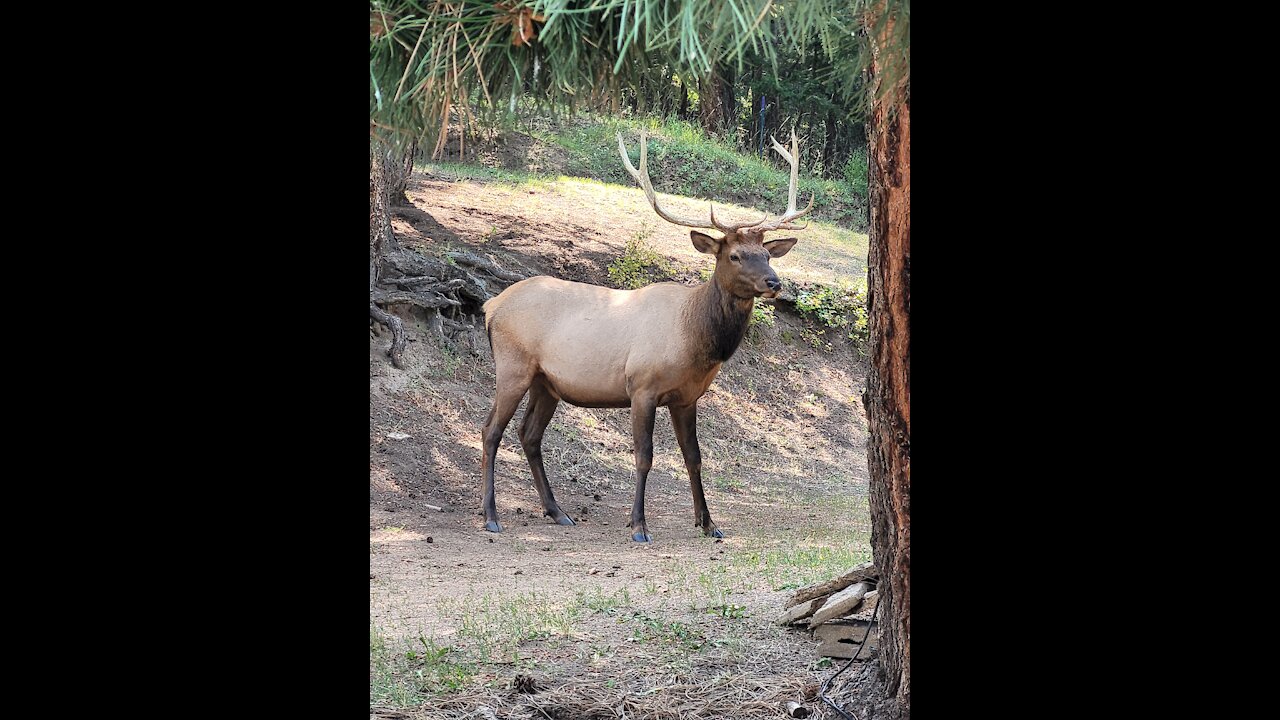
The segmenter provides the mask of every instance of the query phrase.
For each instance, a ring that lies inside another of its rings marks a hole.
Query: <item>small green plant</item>
[[[679,621],[669,621],[649,616],[643,613],[637,612],[632,616],[632,620],[638,623],[639,627],[635,628],[628,640],[632,642],[640,642],[657,641],[664,644],[677,644],[690,651],[700,649],[706,642],[705,636],[700,632]]]
[[[599,588],[594,588],[590,591],[578,591],[576,597],[578,603],[596,613],[603,613],[614,614],[614,610],[622,606],[629,605],[631,601],[629,591],[625,588],[614,594],[610,594]]]
[[[761,325],[767,327],[773,327],[776,323],[774,306],[765,304],[756,304],[753,309],[750,321],[752,325]]]
[[[761,338],[761,327],[773,327],[776,325],[774,305],[756,304],[753,309],[749,321],[748,336],[752,343],[758,343]]]
[[[577,603],[563,603],[535,593],[503,597],[494,597],[487,594],[464,605],[453,601],[440,601],[441,614],[451,618],[457,630],[457,641],[466,645],[471,656],[483,661],[515,656],[519,645],[525,641],[542,639],[570,634],[578,618],[581,606]]]
[[[445,378],[458,379],[458,374],[464,367],[464,358],[457,352],[444,344],[440,344],[438,351],[438,356],[429,367],[429,373],[432,378]]]
[[[456,691],[467,685],[476,673],[476,664],[455,659],[456,652],[452,647],[438,645],[434,640],[419,636],[415,642],[389,642],[376,627],[370,626],[370,701],[400,706],[414,706],[422,703],[433,694],[444,691]]]
[[[746,617],[746,607],[741,605],[733,604],[725,604],[708,608],[709,613],[725,619],[741,619]]]
[[[803,329],[800,336],[815,349],[825,350],[829,352],[833,350],[833,345],[826,340],[825,330],[817,330]]]
[[[622,256],[608,266],[608,275],[611,281],[617,288],[634,290],[656,282],[673,278],[675,271],[669,261],[653,249],[646,241],[653,235],[652,227],[645,223],[632,239],[628,240]]]

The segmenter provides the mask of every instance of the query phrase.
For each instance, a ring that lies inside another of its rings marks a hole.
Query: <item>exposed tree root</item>
[[[434,257],[403,248],[396,238],[391,225],[391,205],[410,205],[404,193],[410,175],[416,146],[411,143],[394,146],[374,142],[370,154],[370,317],[392,331],[392,341],[388,353],[395,368],[404,369],[403,354],[408,342],[403,320],[387,310],[394,305],[404,305],[426,311],[426,325],[429,333],[443,340],[455,340],[464,335],[473,353],[480,347],[475,334],[477,316],[482,313],[483,304],[507,286],[534,273],[526,268],[524,274],[503,267],[486,257],[467,251],[446,252],[442,257]],[[450,317],[441,314],[446,308]]]
[[[393,337],[392,346],[388,353],[395,367],[403,369],[402,353],[407,342],[402,320],[380,308],[396,303],[427,310],[426,322],[428,333],[445,340],[458,341],[463,339],[474,351],[481,347],[476,337],[476,317],[481,314],[483,304],[513,282],[524,279],[527,275],[507,269],[484,257],[468,252],[447,252],[440,259],[405,249],[397,249],[382,254],[378,283],[371,291],[371,317],[391,329]]]
[[[373,319],[387,326],[392,331],[393,339],[392,344],[388,351],[392,364],[399,369],[404,369],[403,354],[407,341],[401,319],[384,311],[371,301],[370,308],[370,314]]]

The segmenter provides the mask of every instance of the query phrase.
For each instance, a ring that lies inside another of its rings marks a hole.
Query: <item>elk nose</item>
[[[780,290],[781,286],[780,281],[776,278],[770,278],[766,280],[766,284],[770,289],[775,291]]]

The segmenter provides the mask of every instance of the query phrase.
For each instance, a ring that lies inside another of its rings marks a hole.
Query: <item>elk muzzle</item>
[[[771,276],[763,280],[765,287],[764,289],[757,287],[757,290],[761,297],[768,298],[776,298],[782,286],[780,280],[775,276]]]

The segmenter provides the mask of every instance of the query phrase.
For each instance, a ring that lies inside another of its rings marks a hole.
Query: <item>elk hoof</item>
[[[493,533],[501,533],[502,529],[501,525],[495,520],[486,521],[485,530]]]
[[[703,528],[703,534],[706,536],[716,538],[723,538],[725,534],[717,527],[713,526],[708,530],[707,528]]]
[[[652,537],[646,532],[635,532],[632,538],[634,542],[648,543],[652,541]]]
[[[556,521],[557,525],[567,526],[571,526],[576,525],[575,521],[571,517],[566,514],[562,513],[560,517]]]

